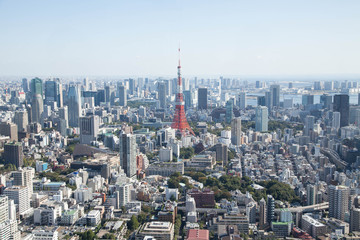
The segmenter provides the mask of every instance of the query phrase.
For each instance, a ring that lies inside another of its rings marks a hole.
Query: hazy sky
[[[141,1],[99,0],[95,1],[85,0],[0,0],[0,75],[50,75],[54,76],[75,75],[122,75],[133,75],[138,76],[151,75],[176,76],[177,50],[180,41],[183,75],[207,75],[220,76],[257,74],[264,75],[360,74],[360,0],[316,0],[302,1],[286,0],[282,1],[270,0],[221,0],[216,1],[206,0],[145,0]]]

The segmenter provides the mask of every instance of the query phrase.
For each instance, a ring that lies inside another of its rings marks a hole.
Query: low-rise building
[[[157,240],[173,240],[174,238],[174,226],[175,225],[170,222],[163,222],[156,221],[152,222],[148,222],[143,224],[136,233],[136,240],[142,240],[147,236],[151,236],[155,238]]]

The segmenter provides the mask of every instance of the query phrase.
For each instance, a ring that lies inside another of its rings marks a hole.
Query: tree
[[[171,201],[176,201],[176,199],[175,195],[171,195],[170,200]]]
[[[110,233],[107,233],[103,235],[102,238],[103,239],[108,239],[115,240],[116,238],[116,236],[115,235]]]
[[[128,220],[127,226],[129,230],[133,231],[139,227],[139,223],[137,217],[134,215],[133,214],[131,218],[129,222]]]
[[[190,159],[194,154],[194,148],[190,147],[184,148],[186,147],[182,147],[180,150],[180,155],[179,157],[183,159]]]

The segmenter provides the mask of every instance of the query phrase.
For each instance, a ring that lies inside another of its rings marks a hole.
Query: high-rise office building
[[[313,105],[314,103],[314,95],[306,94],[308,95],[302,95],[302,105],[305,107],[309,105]]]
[[[46,81],[45,84],[45,103],[48,105],[50,105],[54,103],[55,101],[57,107],[61,107],[63,106],[62,87],[62,86],[59,79],[57,78],[55,79]]]
[[[315,81],[314,84],[314,90],[319,91],[323,89],[323,83],[320,81]]]
[[[87,77],[83,79],[83,89],[84,91],[88,91],[90,87],[89,80]]]
[[[28,187],[28,200],[30,200],[32,196],[33,190],[33,179],[35,171],[33,168],[19,168],[18,171],[13,172],[13,179],[14,177],[13,185],[19,186],[23,186]]]
[[[208,93],[207,88],[199,88],[198,91],[198,110],[206,110],[207,108],[207,103],[208,99],[207,101],[208,96],[207,95]]]
[[[271,110],[273,106],[272,96],[271,92],[265,92],[265,103],[264,107],[265,105],[271,112]]]
[[[264,132],[268,131],[268,108],[263,106],[258,106],[256,109],[255,126],[255,130],[260,132]]]
[[[23,132],[27,130],[28,120],[28,113],[25,109],[24,111],[16,111],[14,115],[14,122],[17,126],[18,133],[19,132]]]
[[[315,118],[316,117],[312,116],[308,115],[310,116],[306,116],[305,120],[304,131],[304,135],[309,136],[310,136],[310,133],[314,130]]]
[[[134,79],[130,79],[128,80],[129,84],[129,93],[130,95],[134,95],[135,85],[135,80]]]
[[[23,78],[22,81],[22,86],[23,90],[25,93],[29,92],[29,86],[27,78]]]
[[[68,96],[68,115],[69,125],[72,127],[79,127],[79,119],[81,116],[81,96],[79,87],[76,85],[71,85],[70,87],[69,85]]]
[[[40,124],[43,111],[43,84],[42,80],[38,78],[35,78],[31,80],[30,88],[31,92],[32,116],[32,122],[36,122]]]
[[[108,103],[110,102],[111,96],[111,89],[109,85],[106,85],[105,88],[105,102]]]
[[[124,107],[127,106],[127,98],[126,87],[122,85],[119,85],[118,87],[119,105]]]
[[[235,118],[234,118],[231,123],[231,143],[236,146],[241,145],[241,118],[239,117]]]
[[[340,127],[348,126],[349,124],[349,107],[350,109],[349,102],[349,95],[345,94],[334,95],[333,111],[336,112],[340,112]]]
[[[167,107],[166,94],[166,86],[164,82],[159,82],[158,85],[158,97],[160,104],[160,108],[165,109]]]
[[[220,161],[222,162],[224,166],[226,166],[228,162],[228,147],[224,144],[223,144],[220,143],[216,145],[216,161]]]
[[[10,138],[10,141],[18,141],[18,128],[16,124],[9,122],[0,122],[0,135],[7,136],[11,137]]]
[[[183,91],[184,100],[185,104],[185,110],[187,110],[192,107],[193,103],[192,95],[192,91],[190,90],[186,90],[188,91]]]
[[[40,94],[42,98],[43,96],[43,81],[39,78],[35,78],[31,80],[30,86],[30,90],[32,95]]]
[[[136,140],[136,136],[135,136],[131,134],[121,134],[119,138],[120,142],[119,144],[120,150],[120,164],[125,173],[128,177],[135,177],[137,168],[136,163],[136,145],[137,147]]]
[[[244,92],[240,92],[238,96],[238,106],[240,109],[241,110],[245,110],[247,105],[246,98],[246,93]]]
[[[332,119],[332,127],[338,130],[339,128],[340,130],[340,112],[333,112]]]
[[[270,86],[270,91],[271,95],[272,105],[274,107],[279,107],[280,105],[280,85],[276,84],[274,84]]]
[[[324,90],[329,91],[335,90],[334,89],[334,82],[332,81],[328,81],[324,83]]]
[[[40,94],[36,94],[32,96],[32,109],[31,107],[32,113],[32,122],[35,123],[40,123],[41,121],[42,114],[44,110],[43,101],[42,97]]]
[[[340,186],[329,185],[328,188],[329,209],[329,217],[333,217],[340,220],[344,220],[345,219],[345,215],[348,211],[348,207],[349,201],[350,190],[348,187],[339,185]]]
[[[260,106],[266,106],[266,97],[264,96],[258,96],[257,99],[257,105]]]
[[[23,166],[23,149],[21,143],[17,143],[13,142],[14,143],[6,143],[4,146],[4,158],[6,161],[6,162],[14,165],[18,168]]]
[[[255,87],[257,88],[261,88],[261,82],[260,81],[256,81]]]
[[[69,125],[68,110],[68,106],[64,106],[60,108],[59,109],[59,118],[64,120],[65,122],[66,127],[67,129]]]
[[[228,100],[226,103],[226,110],[225,117],[226,123],[230,124],[232,120],[234,115],[233,112],[233,102],[232,100]]]
[[[332,101],[332,96],[330,95],[324,94],[320,96],[320,104],[322,104],[324,109],[329,109],[329,110],[331,109]]]
[[[88,116],[80,117],[80,143],[83,144],[89,144],[93,141],[96,141],[99,130],[99,116],[95,115],[91,115],[93,116]]]

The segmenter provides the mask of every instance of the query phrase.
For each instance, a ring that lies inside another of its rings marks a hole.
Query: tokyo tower
[[[180,47],[179,49],[179,54],[178,75],[177,82],[176,101],[175,105],[176,103],[174,118],[171,127],[180,131],[182,135],[184,135],[188,132],[194,135],[194,133],[187,121],[184,108],[184,103],[182,87],[181,69],[180,58]]]

